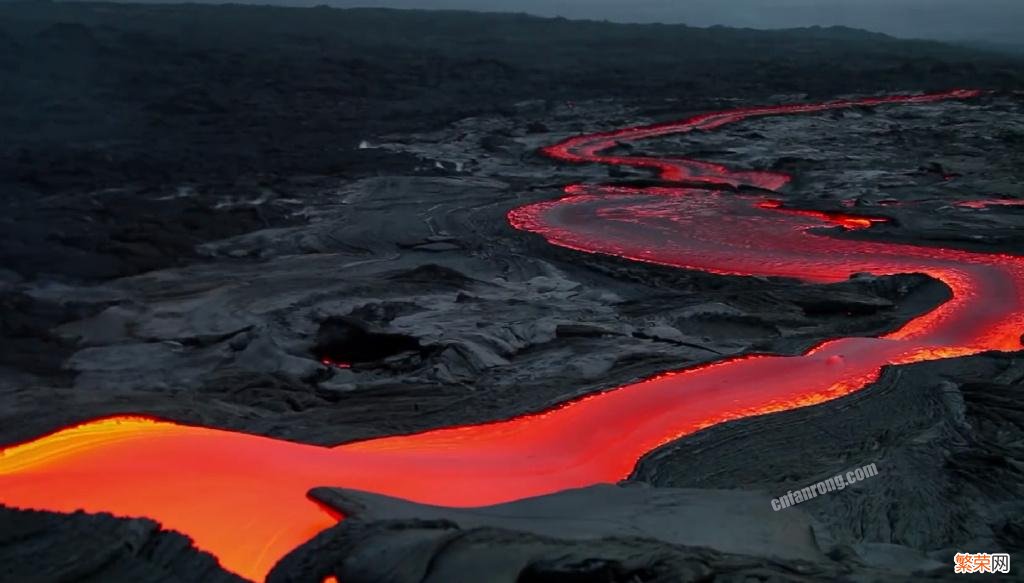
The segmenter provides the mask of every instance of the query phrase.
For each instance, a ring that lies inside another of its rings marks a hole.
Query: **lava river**
[[[15,507],[67,512],[78,510],[148,517],[193,538],[198,547],[214,554],[225,568],[252,579],[262,579],[277,560],[337,520],[305,496],[313,486],[336,486],[365,490],[430,504],[465,507],[491,504],[624,479],[643,454],[682,436],[724,421],[822,403],[859,389],[876,379],[882,366],[1019,348],[1024,324],[1024,259],[1013,256],[870,242],[828,236],[822,229],[869,228],[872,219],[785,209],[776,197],[747,195],[699,186],[703,184],[751,185],[770,192],[782,188],[790,178],[778,173],[736,170],[693,160],[602,155],[620,143],[695,130],[709,130],[756,116],[807,113],[839,108],[971,98],[976,92],[956,91],[950,93],[770,107],[706,114],[680,122],[573,138],[546,150],[549,155],[568,162],[623,165],[654,170],[666,181],[688,184],[650,188],[571,185],[562,199],[518,208],[508,215],[514,227],[542,235],[551,243],[583,251],[723,274],[794,277],[816,282],[836,282],[862,271],[877,274],[924,273],[944,282],[954,291],[952,299],[882,338],[846,338],[830,341],[799,357],[751,356],[665,374],[570,402],[551,410],[498,422],[369,440],[329,448],[135,417],[104,419],[68,428],[27,443],[10,446],[0,453],[0,503]]]

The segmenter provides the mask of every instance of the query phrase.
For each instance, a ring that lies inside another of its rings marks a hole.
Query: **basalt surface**
[[[687,116],[695,106],[681,99],[656,103],[603,100],[571,103],[523,102],[503,114],[466,118],[432,132],[371,135],[351,155],[387,162],[353,176],[277,176],[238,184],[192,184],[156,189],[127,184],[76,198],[77,216],[61,201],[52,237],[23,239],[0,275],[4,348],[0,355],[0,443],[27,440],[66,425],[113,414],[138,414],[327,446],[377,436],[505,419],[663,372],[748,353],[797,354],[829,338],[881,335],[950,298],[948,288],[922,275],[860,275],[839,283],[809,284],[793,279],[711,275],[561,249],[508,226],[509,209],[559,197],[564,184],[584,181],[639,186],[654,184],[646,172],[612,167],[559,165],[536,151],[570,135]],[[556,494],[492,515],[415,506],[360,494],[319,492],[323,502],[353,516],[280,563],[271,578],[314,581],[334,572],[344,581],[451,581],[489,567],[496,580],[551,581],[573,576],[582,581],[770,577],[786,580],[936,576],[958,548],[1020,550],[1022,363],[1013,355],[985,355],[888,369],[873,387],[823,406],[716,426],[647,455],[630,479],[655,486]],[[798,178],[783,193],[786,206],[887,217],[869,230],[828,235],[996,253],[1024,253],[1024,190],[1024,103],[1019,95],[1001,94],[967,102],[887,107],[748,121],[722,130],[620,146],[623,154],[687,156],[743,168],[781,170]],[[93,545],[130,539],[134,554],[117,549],[108,576],[210,577],[208,560],[146,522],[3,511],[20,532],[47,532],[49,550],[80,545],[87,531],[104,533]],[[780,514],[767,511],[771,497],[875,460],[880,477]],[[726,523],[749,538],[711,537],[702,522]],[[15,557],[40,541],[26,535],[3,543]],[[802,533],[784,541],[770,537],[775,519]],[[134,218],[127,227],[98,209],[124,208]],[[612,526],[582,534],[578,523],[589,519]],[[708,109],[744,105],[725,98],[702,103]],[[53,244],[69,249],[61,264],[51,263]],[[800,101],[800,95],[774,95],[766,103]],[[88,228],[100,216],[102,239]]]
[[[5,378],[3,438],[14,442],[71,422],[119,413],[137,413],[321,444],[505,418],[660,372],[750,352],[794,354],[831,337],[880,335],[949,298],[946,287],[921,275],[859,276],[842,283],[813,285],[787,279],[721,276],[648,265],[560,249],[508,227],[505,216],[510,208],[557,197],[559,184],[582,180],[638,182],[650,178],[632,170],[560,166],[535,154],[536,148],[573,133],[643,121],[643,114],[615,102],[600,102],[515,118],[470,118],[434,134],[384,137],[369,147],[416,157],[420,166],[447,168],[437,176],[398,175],[366,178],[338,184],[308,183],[289,191],[244,202],[256,208],[289,205],[302,224],[259,230],[197,246],[202,262],[89,285],[12,277],[3,292],[16,317],[3,323],[25,340],[11,344]],[[893,219],[854,236],[903,241],[920,229],[936,244],[950,244],[955,232],[974,250],[1011,251],[1018,247],[1024,211],[1013,206],[963,207],[956,202],[1016,196],[1020,101],[1005,97],[968,104],[948,103],[752,121],[705,136],[687,136],[688,144],[649,144],[747,167],[801,166],[786,204],[842,210],[873,204],[870,214]],[[527,130],[531,118],[551,125],[545,134]],[[960,176],[950,179],[930,170],[935,163]],[[950,133],[958,128],[956,148],[949,147]],[[31,346],[32,358],[17,357]]]
[[[4,392],[4,441],[25,440],[64,424],[117,413],[136,413],[320,444],[507,418],[660,372],[750,352],[794,354],[832,337],[880,335],[949,298],[948,288],[922,275],[857,276],[845,282],[818,286],[788,279],[709,275],[564,250],[508,228],[508,209],[559,196],[559,184],[583,180],[643,185],[652,177],[631,170],[556,166],[533,151],[572,133],[643,122],[651,113],[613,102],[594,102],[544,115],[546,133],[506,117],[469,119],[433,134],[384,136],[365,146],[409,156],[437,174],[373,177],[330,187],[314,180],[289,197],[302,224],[258,230],[198,246],[206,261],[91,285],[11,279],[4,290],[13,306],[26,307],[24,327],[41,326],[30,310],[61,309],[47,333],[67,351],[61,376],[11,356]],[[518,503],[525,509],[458,511],[418,506],[357,493],[314,491],[322,502],[352,516],[284,560],[270,576],[277,580],[311,580],[334,573],[348,581],[454,580],[488,564],[497,580],[603,580],[767,576],[790,580],[832,577],[878,580],[899,576],[939,577],[954,550],[969,545],[1012,551],[1020,548],[1019,436],[1022,365],[1013,355],[982,356],[889,368],[872,388],[825,405],[716,426],[658,450],[641,461],[631,479],[656,488],[586,489]],[[678,152],[739,167],[785,169],[800,178],[786,190],[786,205],[889,218],[866,231],[830,235],[994,252],[1020,252],[1019,174],[1024,118],[1020,99],[1003,95],[965,103],[943,103],[751,121],[715,133],[643,143],[653,153]],[[770,498],[870,461],[879,463],[880,477],[779,514],[768,511]],[[749,537],[716,539],[706,523],[725,525]],[[25,515],[23,521],[54,520],[47,515]],[[248,201],[248,205],[275,205],[280,199]]]

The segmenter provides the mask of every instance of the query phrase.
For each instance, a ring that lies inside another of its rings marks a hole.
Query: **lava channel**
[[[872,223],[867,217],[787,210],[773,199],[692,187],[632,188],[576,185],[568,187],[563,198],[515,209],[508,216],[514,227],[541,235],[555,245],[653,263],[722,274],[794,277],[816,282],[837,282],[861,271],[880,274],[925,273],[946,283],[954,293],[952,299],[884,337],[833,339],[798,357],[751,356],[669,373],[576,400],[547,411],[497,422],[361,441],[328,448],[138,417],[102,418],[0,451],[0,501],[7,506],[65,512],[80,510],[150,518],[193,538],[196,546],[215,555],[226,569],[255,580],[262,579],[280,558],[338,520],[305,496],[318,485],[353,488],[429,504],[462,507],[488,505],[626,478],[642,455],[675,439],[725,421],[817,404],[848,394],[876,380],[882,367],[997,350],[1017,350],[1024,325],[1024,259],[1013,256],[831,238],[819,228],[866,228]],[[666,181],[780,189],[790,178],[778,173],[736,170],[693,160],[602,155],[616,144],[682,132],[713,129],[756,116],[809,113],[849,107],[971,98],[978,92],[956,91],[947,93],[754,108],[700,115],[684,121],[573,138],[545,150],[559,160],[652,168]]]

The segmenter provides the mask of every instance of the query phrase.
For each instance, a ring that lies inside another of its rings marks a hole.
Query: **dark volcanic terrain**
[[[832,337],[881,335],[950,298],[947,287],[920,274],[879,277],[864,273],[839,284],[815,285],[787,279],[709,275],[564,250],[508,226],[507,211],[556,196],[572,181],[650,184],[650,175],[626,169],[555,164],[536,150],[575,134],[680,118],[699,111],[877,93],[968,86],[994,90],[981,99],[766,119],[629,146],[631,154],[674,155],[794,174],[786,205],[889,218],[867,231],[828,235],[1016,254],[1024,251],[1024,138],[1024,65],[1005,57],[838,28],[766,32],[579,23],[514,16],[222,6],[19,3],[0,3],[0,335],[0,444],[25,441],[75,422],[116,414],[137,414],[318,444],[504,419],[670,370],[749,353],[797,354]],[[950,576],[955,551],[1017,552],[1024,549],[1024,406],[1024,359],[1015,354],[992,354],[887,369],[878,384],[829,404],[712,427],[645,456],[629,481],[482,509],[437,509],[323,485],[312,496],[351,517],[285,558],[271,574],[271,581],[453,581],[904,580]],[[0,581],[233,580],[175,533],[159,532],[150,521],[0,509]],[[874,461],[879,477],[784,512],[771,512],[770,498]]]

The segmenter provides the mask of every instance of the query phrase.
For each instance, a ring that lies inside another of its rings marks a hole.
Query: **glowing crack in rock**
[[[2,450],[0,454],[0,501],[8,506],[66,512],[78,510],[148,517],[193,538],[197,547],[215,554],[225,568],[252,579],[262,579],[280,558],[338,520],[305,496],[313,486],[334,486],[359,489],[430,504],[462,507],[486,505],[626,478],[642,455],[677,438],[725,421],[817,404],[845,395],[876,380],[882,366],[1019,348],[1024,319],[1024,258],[829,237],[821,228],[867,229],[876,219],[849,214],[787,209],[774,197],[760,197],[692,187],[636,188],[572,185],[563,198],[513,210],[508,216],[514,227],[541,235],[554,244],[582,251],[722,274],[795,277],[814,282],[838,282],[859,271],[877,274],[925,273],[948,284],[954,298],[883,338],[844,338],[826,342],[800,357],[748,356],[666,374],[566,403],[551,410],[502,421],[362,441],[329,448],[136,417],[100,419]],[[809,105],[787,105],[711,113],[678,122],[572,138],[545,150],[560,161],[622,165],[655,170],[666,181],[781,189],[790,178],[780,173],[736,170],[695,160],[601,155],[616,144],[683,132],[713,129],[756,116],[807,113],[850,107],[971,98],[978,92],[958,91],[940,94],[877,98]]]

